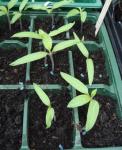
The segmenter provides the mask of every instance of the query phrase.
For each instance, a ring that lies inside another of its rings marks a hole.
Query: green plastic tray
[[[101,0],[74,0],[74,3],[68,5],[65,7],[78,7],[93,8],[101,8],[102,6]],[[47,0],[47,1],[45,0],[29,0],[29,3],[38,3],[43,4],[48,1],[49,1],[53,2],[57,2],[61,0]],[[0,0],[1,4],[2,4],[6,5],[9,0]],[[18,4],[22,1],[20,0],[19,0],[17,5],[20,5]]]
[[[111,45],[107,31],[105,26],[104,23],[103,24],[100,30],[99,35],[100,39],[100,43],[99,44],[93,41],[85,41],[86,46],[88,47],[89,51],[95,50],[95,51],[99,48],[103,49],[103,52],[105,56],[106,60],[106,68],[110,76],[110,85],[98,84],[93,84],[91,87],[87,86],[90,88],[98,88],[98,92],[103,95],[107,95],[112,97],[117,100],[118,107],[117,110],[118,115],[122,118],[122,93],[121,91],[122,87],[122,83],[119,71],[115,57],[112,46]],[[29,150],[28,143],[28,106],[29,96],[25,101],[24,106],[23,129],[22,144],[20,150]],[[122,148],[122,147],[115,147],[95,148],[84,148],[80,142],[81,140],[80,134],[76,129],[73,136],[73,141],[74,145],[72,149],[68,149],[71,150],[121,150]],[[18,89],[22,90],[23,89],[32,90],[34,86],[30,85],[26,84],[27,85],[20,85],[16,84],[18,85],[0,85],[0,89],[10,90],[11,89]],[[45,90],[61,90],[62,88],[62,86],[57,84],[54,85],[52,84],[48,85],[41,85],[41,87]],[[72,51],[70,51],[69,50],[68,55],[70,69],[70,73],[73,77],[74,75],[74,69]],[[33,14],[31,18],[30,31],[33,31],[34,29],[34,21],[36,14]],[[30,63],[28,63],[26,69],[27,67],[26,74],[26,80],[28,81],[30,78]],[[33,39],[29,38],[29,42],[26,45],[28,49],[28,53],[31,53],[32,49],[32,40]],[[78,111],[77,109],[74,109],[74,119],[75,123],[78,123],[79,122]],[[88,18],[94,21],[96,20],[99,14],[91,13],[90,13]],[[67,88],[71,91],[71,95],[73,98],[76,94],[76,92],[74,88],[68,86]],[[4,43],[5,46],[8,44]],[[58,41],[53,41],[56,42],[60,42]],[[60,14],[63,15],[63,13]],[[36,15],[39,16],[39,14]],[[3,46],[2,43],[1,46]]]

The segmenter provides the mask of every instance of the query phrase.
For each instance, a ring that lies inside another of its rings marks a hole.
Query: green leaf
[[[28,2],[28,0],[23,0],[20,5],[19,10],[21,12],[22,12]]]
[[[40,86],[34,83],[33,82],[33,86],[35,91],[39,97],[40,99],[43,103],[44,104],[49,107],[50,105],[50,100],[46,93],[40,88]]]
[[[13,13],[14,15],[11,20],[11,24],[13,24],[20,18],[22,14],[19,12],[15,12]]]
[[[39,33],[42,38],[43,41],[42,41],[44,45],[45,48],[50,52],[52,48],[52,39],[47,33],[42,30],[39,30]]]
[[[78,9],[73,9],[71,10],[67,13],[66,18],[72,17],[78,15],[80,13]]]
[[[86,11],[82,11],[80,14],[81,21],[83,24],[86,20],[87,16],[87,12]]]
[[[86,60],[87,69],[88,75],[89,86],[90,84],[91,86],[94,78],[94,67],[93,60],[89,58]]]
[[[58,2],[57,2],[53,4],[52,8],[53,10],[59,8],[63,6],[68,5],[68,4],[74,2],[71,0],[63,0]]]
[[[8,11],[6,7],[4,6],[0,6],[0,11],[4,12],[6,15],[8,12]]]
[[[42,38],[38,33],[32,32],[26,31],[28,32],[24,31],[26,32],[20,32],[13,35],[12,37],[23,38],[31,38],[38,39],[42,39]]]
[[[81,53],[87,58],[89,57],[89,53],[87,49],[83,43],[84,42],[80,41],[79,37],[77,36],[75,32],[73,32],[74,36],[74,38],[78,41],[77,45]]]
[[[9,10],[15,6],[18,0],[10,0],[7,5],[7,6]]]
[[[51,107],[50,106],[47,110],[46,117],[46,128],[50,128],[53,120],[54,119],[54,115],[55,113],[53,108]]]
[[[55,45],[52,51],[55,52],[57,52],[70,47],[78,43],[77,42],[76,40],[66,40],[68,41],[64,41],[59,43]]]
[[[96,95],[97,91],[97,89],[93,89],[95,90],[92,90],[91,94],[91,98],[92,98]]]
[[[49,35],[51,36],[55,36],[59,34],[67,31],[73,27],[75,23],[74,21],[73,23],[71,23],[64,25],[61,27],[57,29],[50,32]]]
[[[62,78],[75,88],[77,90],[82,93],[87,94],[88,94],[88,90],[87,86],[85,86],[82,82],[75,78],[70,75],[63,72],[59,73],[61,74]]]
[[[45,10],[45,12],[47,8],[46,7],[46,6],[38,4],[31,4],[25,7],[25,10],[29,9],[27,8],[31,8],[35,10]]]
[[[99,112],[99,103],[95,100],[91,100],[91,101],[88,108],[87,119],[85,127],[86,132],[87,132],[92,129],[96,122]]]
[[[47,56],[47,53],[45,52],[34,52],[36,53],[29,54],[18,59],[10,64],[11,66],[15,66],[23,64],[37,60],[41,59]]]
[[[77,96],[70,101],[67,107],[70,108],[74,108],[85,105],[86,104],[91,100],[89,99],[91,99],[89,95],[84,95],[86,94]]]
[[[6,13],[2,11],[0,11],[0,16],[6,15]]]

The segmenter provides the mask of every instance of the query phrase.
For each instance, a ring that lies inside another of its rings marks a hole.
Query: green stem
[[[7,17],[9,29],[11,32],[11,26],[9,13],[8,11]]]
[[[55,28],[54,15],[53,14],[51,15],[52,21],[52,29]]]
[[[51,53],[49,54],[52,66],[51,74],[54,75],[54,70],[55,66],[54,65],[54,61],[53,54]]]
[[[83,31],[83,23],[81,21],[81,34]]]
[[[23,28],[22,25],[22,21],[21,16],[19,20],[20,22],[20,29],[22,32]]]

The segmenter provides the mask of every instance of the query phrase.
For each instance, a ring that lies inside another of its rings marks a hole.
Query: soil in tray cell
[[[81,134],[82,142],[83,146],[86,147],[99,147],[118,146],[122,146],[122,120],[120,120],[116,114],[116,101],[115,101],[111,98],[110,97],[97,95],[95,98],[100,104],[100,110],[97,121],[94,127],[89,132],[84,135]],[[88,108],[88,106],[86,106],[81,108],[80,107],[79,112],[80,121],[82,128],[85,123],[86,119],[86,115]]]
[[[11,90],[13,91],[0,91],[0,150],[19,150],[20,146],[21,146],[22,134],[22,128],[23,116],[24,98],[24,93],[19,91],[15,91]]]
[[[72,148],[73,145],[72,140],[73,131],[72,118],[72,111],[68,109],[67,108],[68,101],[70,100],[70,97],[67,91],[63,90],[63,91],[47,92],[45,93],[50,97],[52,106],[53,107],[55,111],[55,115],[56,119],[57,120],[53,121],[52,126],[48,129],[46,129],[45,120],[46,112],[47,108],[41,101],[38,97],[37,95],[32,95],[30,101],[29,108],[29,132],[28,130],[29,136],[29,145],[31,149],[31,150],[35,149],[36,150],[58,150],[60,144],[64,149]]]
[[[98,50],[100,51],[93,52],[90,54],[90,58],[92,58],[94,62],[94,70],[95,72],[94,79],[93,83],[109,84],[109,77],[106,70],[105,63],[105,59],[102,51]],[[85,57],[81,54],[80,50],[77,49],[73,51],[73,56],[74,64],[75,74],[76,78],[77,78],[83,82],[88,83],[88,78],[86,66],[86,61]]]
[[[3,20],[1,18],[0,23],[0,42],[2,40],[6,40],[11,39],[9,40],[14,39],[15,40],[16,39],[21,40],[17,38],[11,38],[12,35],[18,32],[24,31],[28,31],[29,29],[28,30],[30,22],[31,21],[24,19],[22,19],[22,31],[20,28],[20,22],[18,21],[14,24],[11,26],[11,31],[9,30],[8,23],[6,17],[6,15]],[[23,41],[27,41],[27,39],[23,39],[25,38],[21,39]]]
[[[41,84],[65,84],[65,81],[61,78],[60,73],[60,71],[67,72],[68,74],[69,70],[68,55],[68,50],[64,50],[63,52],[59,52],[59,53],[53,55],[55,67],[54,72],[54,74],[51,74],[52,65],[50,59],[48,55],[47,59],[47,63],[48,65],[46,68],[44,64],[45,59],[42,59],[31,63],[31,73],[30,71],[31,82],[35,82]],[[33,50],[36,51],[36,49]]]
[[[91,22],[90,21],[88,22],[83,23],[81,27],[81,23],[80,20],[75,20],[75,24],[71,30],[70,31],[70,36],[73,37],[73,32],[75,32],[78,36],[81,40],[82,39],[84,35],[84,40],[86,41],[87,40],[99,42],[99,41],[98,37],[95,37],[95,25]]]
[[[51,31],[55,30],[64,25],[65,24],[64,21],[63,17],[55,15],[53,15],[54,19],[54,24],[52,24],[52,17],[50,16],[51,17],[47,16],[37,17],[35,20],[35,31],[38,31],[36,30],[41,29],[48,33]],[[53,39],[58,40],[66,39],[66,33],[62,33],[58,35],[53,38]]]
[[[20,82],[25,82],[25,75],[26,69],[26,65],[22,65],[15,67],[8,65],[17,59],[25,55],[26,55],[26,49],[21,49],[23,50],[15,48],[13,49],[15,50],[7,50],[7,49],[3,51],[3,49],[0,56],[0,84],[18,84]]]
[[[119,3],[115,6],[114,11],[114,13],[115,21],[119,21],[122,22],[122,2],[117,2]]]

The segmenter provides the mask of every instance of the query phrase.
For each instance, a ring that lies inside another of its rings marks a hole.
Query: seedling
[[[28,2],[28,0],[23,0],[20,5],[19,7],[19,11],[13,12],[13,16],[11,20],[11,24],[14,24],[19,18],[20,24],[20,28],[22,31],[22,18],[21,20],[23,10],[25,10],[25,8]]]
[[[78,8],[74,9],[71,10],[67,13],[66,18],[74,17],[78,15],[80,16],[81,26],[81,31],[82,33],[83,25],[83,24],[86,20],[87,16],[87,12],[83,9],[82,10],[79,6]]]
[[[32,4],[26,7],[28,8],[25,9],[32,8],[34,10],[41,10],[45,11],[49,14],[51,14],[52,20],[52,30],[55,26],[54,19],[54,17],[52,13],[54,10],[58,9],[63,6],[68,5],[68,4],[73,2],[73,0],[61,0],[63,1],[53,3],[51,2],[46,2],[45,5]]]
[[[77,46],[81,53],[85,56],[86,60],[86,66],[88,74],[88,79],[89,85],[93,85],[92,84],[94,77],[94,64],[92,59],[90,58],[89,57],[89,53],[86,47],[83,43],[79,38],[75,32],[72,34],[74,34],[74,38],[78,41]]]
[[[40,86],[34,83],[33,82],[33,86],[36,93],[37,94],[44,105],[47,106],[46,119],[46,128],[50,128],[53,120],[55,117],[55,112],[51,105],[51,102],[48,96],[40,87]]]
[[[75,23],[72,23],[65,25],[56,30],[52,31],[48,34],[42,30],[40,29],[39,28],[38,32],[22,32],[14,34],[12,37],[19,37],[17,38],[27,37],[31,38],[38,39],[42,40],[42,42],[44,46],[45,49],[44,52],[37,52],[30,54],[27,55],[18,59],[9,65],[14,66],[30,62],[40,59],[45,58],[43,57],[49,56],[52,64],[52,67],[51,74],[54,75],[54,63],[53,54],[54,54],[65,49],[74,45],[77,44],[77,40],[73,39],[74,40],[67,40],[59,43],[54,46],[53,47],[52,39],[51,37],[55,36],[61,33],[70,29],[74,24]],[[46,63],[45,61],[45,65],[46,67]]]
[[[10,9],[11,9],[16,5],[17,1],[18,0],[10,0],[5,8],[5,6],[0,6],[0,16],[6,15],[7,17],[9,29],[11,32],[11,28],[10,17]]]
[[[82,82],[75,78],[70,75],[63,72],[59,73],[61,74],[62,78],[78,91],[82,94],[75,97],[68,103],[67,107],[70,108],[75,108],[83,106],[87,104],[89,104],[88,108],[87,117],[86,123],[84,128],[86,132],[87,132],[93,128],[96,122],[99,112],[99,106],[100,108],[98,101],[94,99],[95,96],[97,92],[97,89],[93,90],[92,90],[91,94],[89,94],[87,86],[85,86]]]

